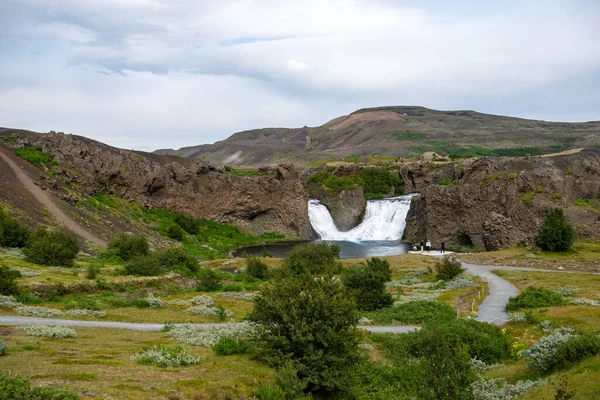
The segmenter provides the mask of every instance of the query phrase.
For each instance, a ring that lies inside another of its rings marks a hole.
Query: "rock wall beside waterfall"
[[[405,235],[406,240],[417,242],[421,240],[444,241],[450,245],[464,245],[480,249],[495,250],[504,247],[522,244],[534,244],[538,232],[548,212],[555,207],[562,207],[580,237],[600,238],[600,168],[600,150],[587,149],[578,153],[546,157],[507,158],[487,157],[451,163],[418,163],[405,166],[401,171],[409,191],[420,192],[419,196],[414,197],[407,217]],[[449,185],[436,184],[447,179],[453,180]]]
[[[308,198],[305,188],[294,167],[283,164],[274,169],[276,176],[256,176],[242,177],[229,173],[221,166],[197,160],[118,149],[84,137],[53,132],[45,134],[19,130],[3,130],[2,135],[14,135],[14,140],[4,142],[13,147],[40,146],[44,152],[52,154],[60,166],[57,178],[66,179],[82,188],[89,194],[105,192],[139,204],[151,209],[161,208],[170,211],[183,213],[220,222],[234,224],[250,234],[260,234],[266,232],[276,232],[300,239],[309,239],[311,234],[307,206]],[[50,184],[46,189],[55,190]]]
[[[334,194],[324,188],[318,187],[312,191],[311,198],[319,200],[321,204],[325,205],[329,211],[337,228],[341,231],[348,231],[358,225],[361,221],[365,211],[366,203],[362,186],[354,189],[346,190],[342,190],[338,193]]]

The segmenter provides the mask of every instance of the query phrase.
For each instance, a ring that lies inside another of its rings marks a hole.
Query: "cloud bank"
[[[318,0],[291,1],[99,0],[3,0],[0,9],[0,125],[44,131],[52,129],[88,136],[120,147],[146,150],[214,142],[240,130],[271,126],[313,126],[363,107],[386,105],[419,105],[441,109],[474,109],[484,112],[552,120],[600,120],[600,5],[592,0],[479,2]]]

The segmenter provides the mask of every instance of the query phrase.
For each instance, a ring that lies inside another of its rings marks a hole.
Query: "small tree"
[[[276,280],[273,285],[263,286],[255,302],[254,310],[249,314],[249,320],[258,324],[259,328],[256,338],[256,344],[262,357],[279,371],[280,378],[293,383],[305,392],[335,391],[348,386],[349,372],[359,359],[358,343],[359,337],[356,326],[358,319],[355,302],[349,298],[344,287],[335,278],[329,277],[315,278],[307,275]]]
[[[20,293],[19,289],[17,285],[16,279],[21,276],[20,271],[13,270],[8,267],[4,266],[0,266],[0,294],[5,295],[17,295]]]
[[[162,266],[168,270],[173,271],[187,275],[195,274],[199,268],[198,262],[195,257],[188,253],[184,249],[177,247],[170,247],[157,254],[157,256]]]
[[[128,235],[121,232],[111,240],[107,248],[115,250],[124,261],[127,261],[135,257],[142,256],[147,256],[149,253],[149,245],[147,240],[145,237],[137,235]]]
[[[45,229],[38,229],[30,235],[27,245],[23,252],[26,256],[28,261],[43,265],[64,266],[71,266],[79,251],[80,247],[80,242],[77,236],[72,232],[66,229],[54,231],[49,231]]]
[[[547,215],[543,225],[538,235],[537,243],[545,250],[554,251],[565,251],[572,247],[574,237],[574,231],[571,225],[566,220],[562,208],[556,208]]]
[[[358,308],[362,310],[370,311],[386,307],[392,304],[392,296],[386,292],[385,282],[389,281],[391,277],[390,265],[387,261],[376,258],[372,258],[366,262],[357,264],[343,271],[341,277],[342,283],[352,291],[356,298]]]
[[[26,245],[29,235],[29,231],[21,225],[18,221],[7,214],[4,210],[0,209],[0,247],[23,247]]]
[[[329,245],[326,243],[320,243],[316,244],[303,244],[295,246],[293,250],[289,252],[283,264],[295,275],[307,274],[333,274],[341,272],[341,263],[338,262],[340,249],[338,245]]]
[[[443,280],[447,281],[452,279],[463,272],[464,270],[460,261],[450,256],[445,256],[441,261],[435,264],[434,268],[437,273],[437,278]]]
[[[248,257],[246,260],[246,271],[251,277],[259,279],[263,279],[267,278],[268,274],[268,266],[257,257]]]

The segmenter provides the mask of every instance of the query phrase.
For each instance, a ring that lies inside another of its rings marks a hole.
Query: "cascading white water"
[[[322,240],[341,241],[364,241],[387,240],[397,240],[401,239],[406,223],[405,219],[409,209],[412,195],[410,195],[378,200],[374,200],[368,201],[363,221],[356,227],[346,232],[338,230],[327,208],[317,200],[309,200],[308,207],[310,222],[313,228],[319,235]]]

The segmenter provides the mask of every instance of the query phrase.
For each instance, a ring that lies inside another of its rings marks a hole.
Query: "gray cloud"
[[[594,1],[514,1],[492,5],[482,2],[350,1],[307,0],[300,2],[159,0],[99,0],[91,1],[6,0],[0,4],[0,54],[5,61],[0,66],[0,124],[42,130],[56,129],[87,135],[119,146],[140,148],[175,147],[216,141],[238,130],[267,126],[319,125],[329,119],[361,107],[398,104],[416,104],[436,108],[466,109],[554,120],[598,119],[600,79],[600,6]]]

